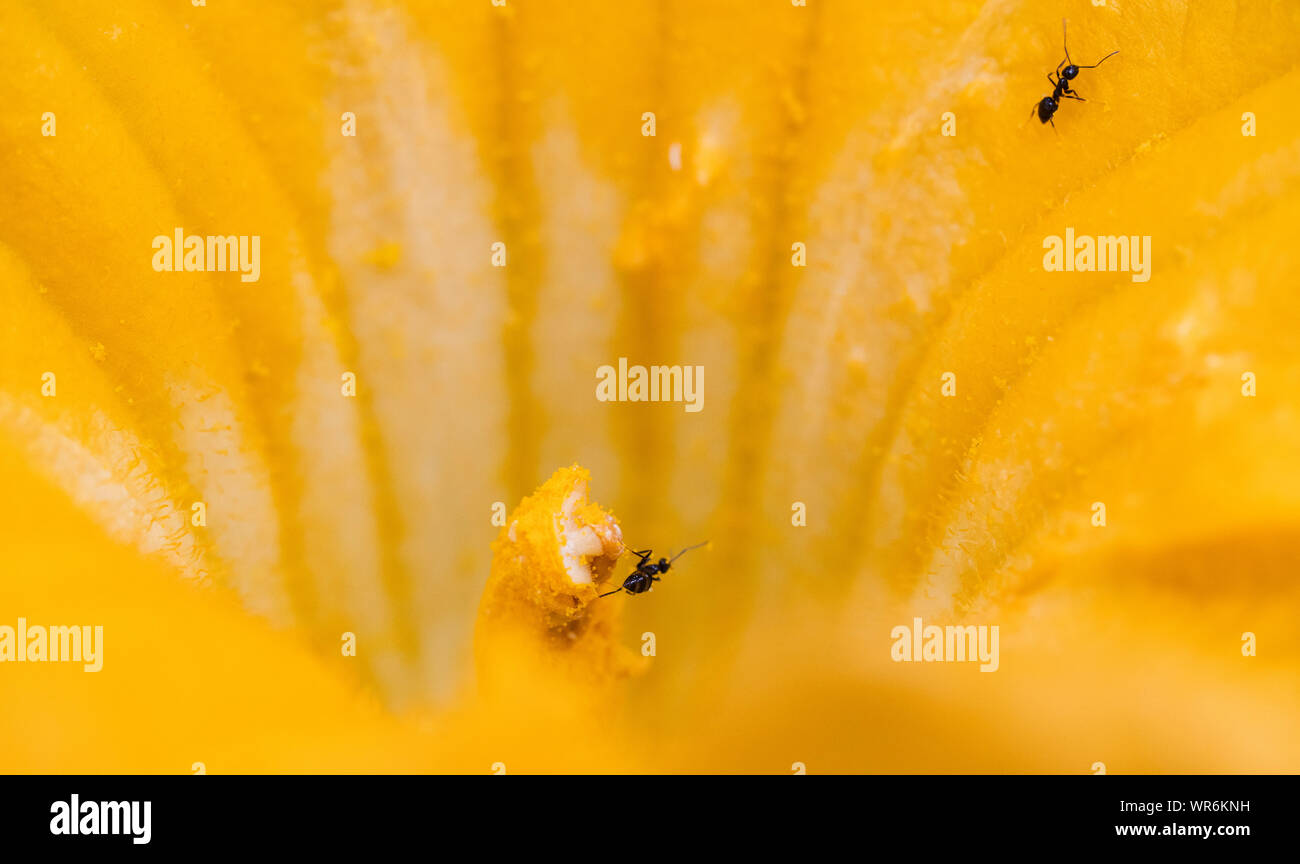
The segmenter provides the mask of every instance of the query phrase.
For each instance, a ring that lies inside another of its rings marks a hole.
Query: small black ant
[[[604,597],[624,591],[630,594],[639,594],[649,591],[655,581],[660,581],[658,574],[666,573],[673,562],[689,551],[707,545],[707,541],[683,549],[671,559],[661,558],[657,563],[648,561],[654,550],[650,549],[641,551],[627,550],[640,559],[634,571],[627,576],[620,588],[598,595]]]
[[[1043,97],[1031,111],[1031,119],[1036,113],[1042,124],[1051,123],[1055,130],[1055,125],[1052,119],[1059,107],[1063,98],[1070,98],[1079,101],[1087,101],[1069,86],[1069,82],[1074,80],[1081,69],[1097,67],[1119,51],[1113,51],[1097,63],[1090,66],[1080,66],[1073,64],[1068,52],[1068,34],[1066,28],[1066,22],[1063,18],[1063,33],[1066,57],[1057,67],[1055,81],[1050,72],[1047,77],[1054,88],[1052,95]]]

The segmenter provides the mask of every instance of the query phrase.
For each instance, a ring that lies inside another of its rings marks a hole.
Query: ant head
[[[669,569],[670,563],[667,558],[659,558],[658,566],[661,572],[665,572]]]
[[[1067,80],[1074,80],[1077,76],[1079,72],[1079,68],[1073,64],[1069,64],[1060,73],[1060,78]]]

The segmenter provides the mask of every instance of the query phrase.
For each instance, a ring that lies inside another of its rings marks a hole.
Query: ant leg
[[[642,560],[643,562],[652,554],[653,550],[649,549],[640,551],[634,550],[622,543],[624,549]]]
[[[1050,118],[1049,119],[1050,124],[1051,123],[1052,127],[1054,130],[1054,132],[1056,132],[1056,128],[1054,122],[1055,121]]]
[[[1068,92],[1063,92],[1063,96],[1079,101],[1088,101],[1080,96],[1074,91],[1066,91]]]
[[[624,589],[621,587],[613,591],[604,593],[599,595],[598,599],[618,593]]]
[[[1047,79],[1054,89],[1058,86],[1058,81],[1053,79],[1052,74],[1048,72]]]

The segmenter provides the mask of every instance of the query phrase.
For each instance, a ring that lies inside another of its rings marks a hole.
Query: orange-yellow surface
[[[1300,6],[1290,0],[1065,0],[873,0],[513,1],[188,3],[14,0],[0,13],[0,622],[104,626],[103,671],[50,663],[0,663],[0,771],[420,771],[791,771],[1050,771],[1300,771],[1296,549],[1300,546],[1300,114],[1295,109]],[[592,499],[616,512],[627,545],[663,553],[709,538],[646,596],[601,598],[596,642],[548,666],[509,633],[553,648],[548,622],[519,612],[495,644],[480,619],[493,594],[556,578],[553,559],[509,563],[493,504],[519,514],[558,465],[589,469]],[[594,370],[625,355],[634,363],[702,364],[708,371],[705,410],[596,401]],[[921,614],[932,622],[1000,625],[1001,668],[891,662],[889,631]],[[225,273],[154,272],[151,239],[175,230],[263,238],[260,281]],[[1044,272],[1042,240],[1066,232],[1152,236],[1152,275]],[[1053,129],[1028,118],[1060,58],[1063,15],[1078,64],[1121,53],[1080,76]],[[582,683],[592,657],[640,672]],[[496,669],[509,692],[504,702],[482,691]],[[506,243],[508,266],[492,267],[493,243]],[[792,244],[806,244],[807,267],[792,267]]]

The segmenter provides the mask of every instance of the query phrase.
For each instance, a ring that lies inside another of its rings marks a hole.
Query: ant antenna
[[[1066,19],[1063,19],[1063,43],[1065,50],[1067,61],[1070,65],[1074,65],[1068,52],[1068,33],[1066,27],[1067,23]],[[1105,60],[1120,52],[1116,50],[1102,58],[1098,63],[1090,66],[1076,66],[1080,69],[1095,68],[1105,62]]]
[[[1095,68],[1103,63],[1107,59],[1114,55],[1120,52],[1116,50],[1107,55],[1103,58],[1098,63],[1091,66],[1079,66],[1078,68],[1082,69],[1089,68]]]
[[[689,551],[708,545],[710,541],[705,541],[686,548],[682,550],[669,561],[670,564],[676,561],[680,557]]]

